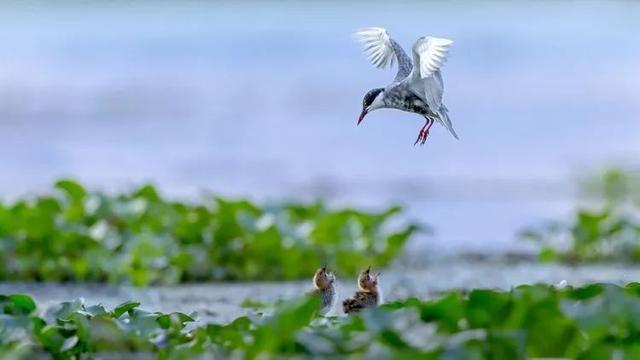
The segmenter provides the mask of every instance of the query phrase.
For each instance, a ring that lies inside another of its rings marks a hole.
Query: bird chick
[[[326,267],[322,267],[315,272],[313,279],[313,289],[306,295],[312,296],[316,296],[320,298],[320,312],[323,316],[330,311],[334,304],[335,296],[336,292],[334,287],[335,275],[327,270]]]
[[[358,312],[366,308],[376,307],[381,302],[381,292],[378,286],[378,281],[380,274],[372,275],[370,267],[359,274],[357,283],[358,289],[353,297],[343,301],[343,311],[348,314]]]

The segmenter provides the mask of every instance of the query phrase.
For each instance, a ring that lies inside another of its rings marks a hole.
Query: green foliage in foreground
[[[569,223],[557,222],[549,222],[539,227],[526,229],[521,232],[522,237],[535,243],[540,247],[539,258],[549,261],[558,260],[569,262],[598,261],[602,260],[640,262],[640,173],[613,168],[606,171],[596,177],[583,181],[582,190],[584,198],[595,205],[583,207],[575,213],[574,217]]]
[[[0,280],[55,281],[128,282],[138,285],[210,280],[277,280],[309,277],[318,265],[326,264],[342,273],[355,273],[365,266],[383,267],[391,262],[418,228],[415,224],[390,230],[389,222],[399,214],[400,208],[394,207],[379,213],[369,213],[351,209],[329,210],[321,203],[305,204],[285,204],[261,207],[245,200],[233,201],[216,197],[197,204],[165,201],[152,186],[144,186],[129,193],[114,195],[87,191],[79,184],[69,180],[56,182],[54,195],[19,200],[12,204],[0,204]]]
[[[391,303],[356,316],[336,318],[319,318],[314,316],[318,305],[315,299],[284,304],[269,315],[242,316],[227,325],[193,323],[192,316],[180,313],[166,314],[146,312],[138,308],[139,303],[125,303],[110,311],[100,306],[85,306],[80,302],[64,303],[40,317],[32,300],[26,295],[0,296],[0,357],[24,356],[45,352],[61,359],[76,358],[89,354],[138,353],[160,358],[192,359],[205,356],[227,358],[340,356],[382,358],[514,359],[532,357],[557,357],[591,359],[618,358],[636,359],[640,357],[640,284],[632,283],[625,287],[603,284],[592,284],[584,287],[559,289],[546,285],[521,286],[507,292],[477,288],[465,296],[457,292],[450,292],[432,301],[410,299]]]

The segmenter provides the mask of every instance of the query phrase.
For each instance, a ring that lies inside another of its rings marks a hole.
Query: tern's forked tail
[[[439,121],[442,125],[448,129],[450,133],[454,136],[455,139],[459,140],[459,138],[457,134],[453,128],[453,126],[448,114],[448,110],[444,104],[442,104],[439,111],[438,112]]]

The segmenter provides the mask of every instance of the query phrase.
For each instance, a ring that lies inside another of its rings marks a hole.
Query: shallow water
[[[20,194],[48,190],[54,178],[72,175],[93,186],[120,189],[144,181],[155,181],[169,196],[194,197],[204,188],[225,195],[265,199],[325,197],[336,203],[378,207],[397,201],[408,206],[411,217],[435,226],[436,237],[418,239],[414,245],[434,251],[484,250],[495,252],[524,248],[513,235],[521,227],[548,217],[562,217],[569,212],[573,196],[572,176],[580,170],[619,160],[636,160],[639,149],[640,79],[640,43],[636,39],[640,2],[529,2],[375,3],[371,6],[358,2],[142,2],[24,3],[7,1],[0,5],[0,116],[1,196],[12,198]],[[407,49],[415,37],[426,33],[454,38],[455,46],[444,70],[446,103],[462,141],[457,142],[438,127],[425,147],[411,146],[422,121],[410,114],[384,110],[370,115],[361,127],[354,126],[362,95],[368,89],[386,84],[394,72],[371,68],[349,36],[354,28],[383,24]]]
[[[281,299],[295,298],[310,289],[310,281],[294,282],[270,283],[217,283],[138,288],[119,286],[71,284],[0,283],[0,293],[28,293],[35,297],[43,310],[62,301],[67,301],[81,297],[89,304],[101,303],[111,307],[128,300],[141,301],[144,309],[164,312],[179,311],[187,313],[196,311],[201,322],[227,322],[250,311],[239,306],[247,298],[268,303]],[[572,267],[558,264],[479,262],[448,261],[433,263],[422,269],[389,269],[380,276],[385,301],[415,296],[428,299],[441,292],[452,289],[491,288],[508,289],[514,286],[540,282],[557,284],[566,279],[568,285],[578,285],[590,282],[607,282],[622,284],[640,280],[640,266],[618,265],[593,265]],[[355,280],[339,277],[337,289],[339,300],[350,296],[355,289]],[[335,307],[331,314],[339,314],[339,309]]]

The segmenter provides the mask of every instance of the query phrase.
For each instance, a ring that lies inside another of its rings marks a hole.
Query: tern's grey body
[[[413,60],[409,57],[398,43],[389,37],[385,29],[381,28],[367,28],[358,31],[356,34],[364,45],[364,49],[371,61],[376,67],[383,68],[397,60],[398,70],[394,81],[384,88],[373,89],[366,94],[363,103],[363,109],[357,124],[371,111],[381,108],[390,108],[419,114],[425,116],[426,122],[420,132],[416,143],[420,142],[424,145],[433,121],[437,121],[447,128],[452,135],[457,139],[457,135],[448,116],[448,110],[442,101],[444,89],[442,77],[440,70],[446,59],[449,46],[453,43],[450,40],[432,37],[421,37],[414,44],[412,50]]]

